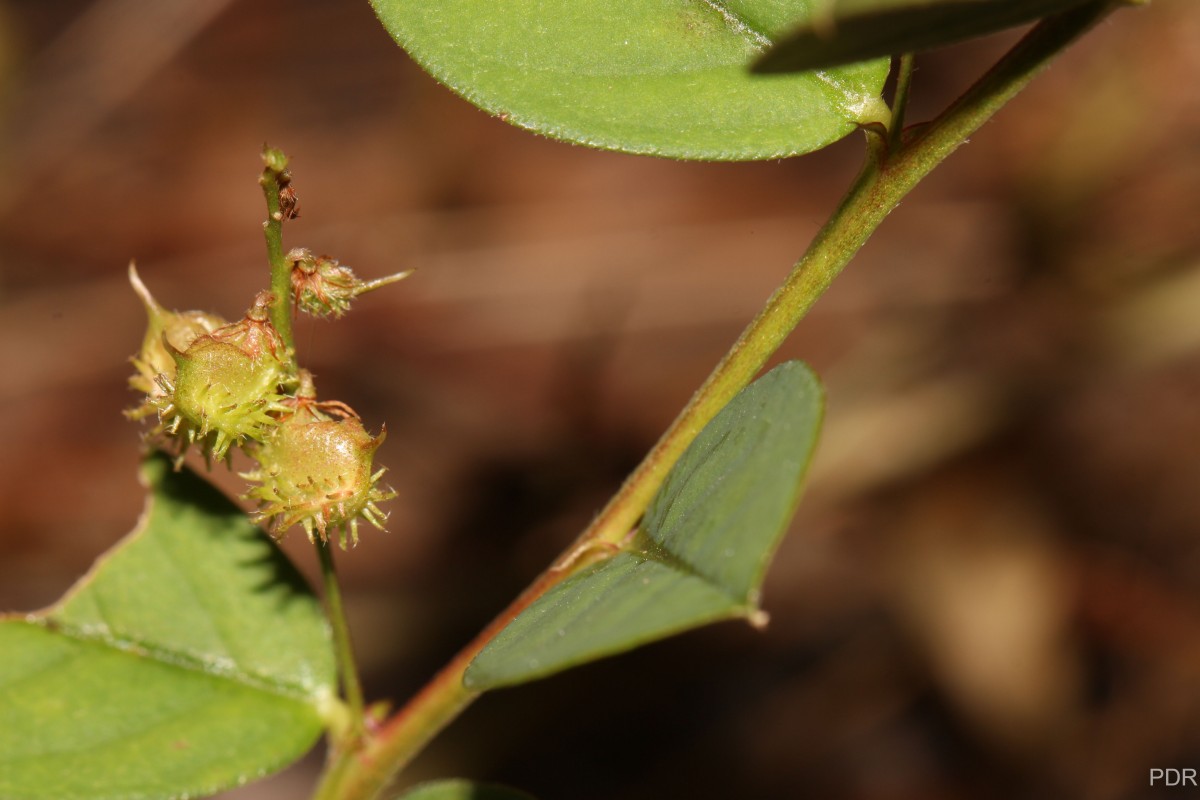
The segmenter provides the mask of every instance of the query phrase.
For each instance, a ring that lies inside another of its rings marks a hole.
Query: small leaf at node
[[[468,667],[463,681],[470,689],[483,690],[525,682],[731,616],[761,621],[757,597],[767,564],[798,502],[802,481],[816,442],[822,414],[822,394],[816,378],[804,364],[791,361],[776,368],[739,393],[702,431],[675,465],[647,511],[640,530],[626,551],[589,566],[551,589],[497,635]]]

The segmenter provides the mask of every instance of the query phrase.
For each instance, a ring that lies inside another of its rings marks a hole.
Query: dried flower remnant
[[[261,291],[255,298],[254,303],[240,321],[226,325],[210,334],[214,340],[234,344],[256,360],[267,357],[279,362],[282,367],[291,362],[282,339],[270,321],[270,308],[274,301],[274,295],[268,291]],[[294,378],[290,383],[295,384]]]
[[[290,176],[285,173],[280,177],[281,187],[279,192],[280,206],[280,212],[283,220],[292,220],[296,219],[300,216],[298,196],[295,190],[290,184]]]
[[[285,257],[292,266],[291,281],[294,301],[297,307],[314,316],[339,318],[349,310],[351,301],[357,296],[401,280],[412,274],[414,270],[408,270],[371,281],[361,281],[349,267],[328,256],[316,256],[306,248],[293,248]]]
[[[261,180],[266,187],[268,179],[273,180],[277,188],[278,210],[271,214],[274,221],[279,222],[299,218],[299,203],[297,193],[291,184],[292,178],[288,168],[289,159],[281,150],[264,146],[262,157],[266,169],[274,178],[265,173]]]

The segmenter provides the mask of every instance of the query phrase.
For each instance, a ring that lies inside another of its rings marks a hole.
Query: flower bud
[[[374,438],[366,432],[359,418],[342,403],[319,403],[310,398],[298,398],[295,412],[281,420],[268,439],[255,449],[254,455],[259,462],[259,469],[242,477],[260,483],[248,492],[247,497],[260,503],[255,522],[269,521],[271,530],[278,536],[299,523],[311,541],[318,536],[325,542],[332,531],[340,529],[340,544],[344,550],[347,545],[347,530],[352,544],[358,543],[358,517],[363,518],[380,530],[386,517],[376,503],[395,497],[395,492],[377,486],[385,468],[373,472],[372,458],[385,437],[385,432]]]
[[[184,352],[169,347],[175,366],[174,380],[160,373],[157,381],[166,396],[159,402],[160,430],[175,436],[183,448],[199,441],[207,454],[223,460],[232,445],[264,440],[277,423],[272,415],[288,412],[281,389],[295,381],[288,372],[285,346],[265,315],[271,301],[271,293],[262,293],[244,319],[194,339]]]
[[[357,296],[402,279],[412,274],[411,270],[368,282],[361,281],[349,267],[342,265],[335,259],[328,256],[315,256],[307,248],[294,248],[285,256],[292,265],[291,278],[294,301],[298,307],[311,315],[321,317],[340,317],[349,309],[351,301]]]
[[[126,413],[131,419],[140,419],[156,412],[156,401],[164,397],[164,391],[158,383],[158,376],[162,375],[172,381],[175,376],[175,361],[168,347],[184,351],[199,337],[207,334],[227,324],[221,317],[201,311],[172,312],[158,304],[138,276],[135,266],[131,261],[129,268],[129,280],[145,307],[148,319],[147,330],[139,353],[130,359],[137,372],[129,379],[130,387],[148,396],[142,405]]]

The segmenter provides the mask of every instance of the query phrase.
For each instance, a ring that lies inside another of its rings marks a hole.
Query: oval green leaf
[[[1028,23],[1095,0],[828,0],[826,11],[814,15],[787,33],[754,64],[753,71],[760,74],[790,73],[837,66],[885,56],[926,50]]]
[[[839,69],[778,77],[753,76],[745,66],[772,43],[772,36],[806,18],[814,0],[626,0],[620,3],[582,3],[577,0],[442,0],[430,3],[413,0],[371,0],[377,15],[398,43],[433,76],[476,105],[516,125],[558,139],[606,149],[687,159],[746,160],[774,158],[812,152],[850,133],[858,124],[886,118],[887,111],[879,97],[889,66],[886,60]]]
[[[59,603],[46,611],[0,620],[0,796],[8,800],[100,800],[196,797],[239,785],[290,763],[310,748],[336,710],[334,661],[329,631],[318,601],[277,547],[220,493],[190,471],[172,472],[169,460],[160,454],[145,461],[142,473],[152,492],[138,527],[103,558]]]
[[[817,439],[823,406],[819,381],[805,365],[791,361],[776,368],[742,391],[708,424],[675,465],[646,514],[639,533],[628,550],[590,566],[551,589],[495,637],[468,667],[463,681],[470,689],[483,690],[525,682],[731,616],[756,619],[762,576],[799,499],[804,475]]]
[[[419,785],[396,798],[396,800],[536,800],[533,796],[521,791],[493,784],[483,784],[461,779],[451,779],[431,782]]]

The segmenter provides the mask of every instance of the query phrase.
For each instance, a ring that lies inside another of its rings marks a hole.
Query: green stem
[[[318,540],[315,544],[321,571],[325,600],[333,634],[335,651],[343,697],[349,710],[349,723],[344,729],[332,733],[329,776],[339,774],[347,763],[344,756],[361,746],[364,729],[364,699],[341,595],[331,546],[328,541]],[[297,367],[292,327],[291,276],[292,265],[285,258],[282,240],[282,226],[288,211],[284,206],[282,194],[290,182],[287,156],[280,150],[264,146],[263,157],[265,168],[260,178],[268,213],[264,229],[271,279],[271,291],[274,296],[270,311],[272,323],[287,348],[293,369]]]
[[[347,753],[331,767],[316,797],[356,800],[376,799],[398,772],[478,695],[461,684],[466,667],[497,633],[539,597],[588,561],[582,554],[615,550],[633,529],[672,466],[699,432],[756,374],[879,225],[908,192],[1032,79],[1054,56],[1111,10],[1112,3],[1098,2],[1043,21],[945,113],[883,161],[884,149],[872,142],[867,163],[832,218],[818,234],[789,276],[743,333],[644,460],[579,539],[511,605],[457,655],[357,753]]]
[[[914,67],[914,55],[910,53],[904,53],[898,59],[896,69],[896,85],[892,105],[892,117],[889,128],[888,136],[889,148],[894,151],[901,145]]]
[[[314,542],[319,559],[328,614],[333,633],[335,649],[343,695],[350,711],[350,725],[341,742],[334,742],[334,750],[349,749],[357,745],[362,736],[364,721],[364,699],[353,653],[352,643],[343,605],[330,542],[318,539]]]
[[[289,182],[287,170],[288,159],[281,151],[265,146],[263,154],[265,167],[260,179],[268,212],[267,219],[263,225],[271,277],[270,289],[275,298],[271,308],[271,321],[291,354],[295,367],[295,349],[292,329],[291,276],[291,266],[285,259],[282,242],[282,228],[284,217],[281,200],[281,192]]]

